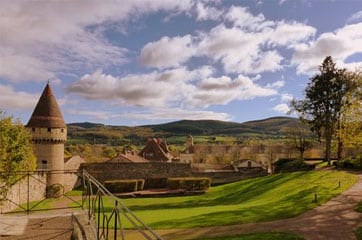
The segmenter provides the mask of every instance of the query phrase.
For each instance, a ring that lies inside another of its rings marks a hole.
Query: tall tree
[[[20,122],[13,123],[13,119],[10,117],[6,117],[2,111],[0,111],[0,184],[1,188],[0,193],[0,199],[5,195],[8,188],[15,183],[19,179],[19,175],[15,175],[14,172],[19,171],[30,171],[35,170],[36,166],[36,161],[35,157],[33,153],[30,134]]]
[[[319,68],[319,73],[312,77],[305,90],[305,100],[293,100],[291,104],[292,108],[298,113],[301,119],[309,124],[313,132],[317,134],[320,139],[323,137],[325,141],[325,159],[330,165],[331,157],[331,145],[333,136],[335,136],[341,122],[341,115],[343,111],[343,108],[346,103],[345,99],[351,85],[345,69],[338,69],[330,56],[327,56]]]
[[[350,147],[355,147],[360,148],[362,145],[362,71],[357,71],[352,73],[348,73],[349,78],[352,83],[352,87],[348,93],[346,98],[348,103],[344,108],[341,120],[339,135],[339,138],[344,142],[342,143]]]

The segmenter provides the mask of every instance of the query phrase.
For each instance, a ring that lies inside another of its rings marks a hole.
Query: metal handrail
[[[93,219],[96,219],[97,237],[99,239],[109,239],[110,224],[113,223],[113,238],[117,240],[119,235],[120,235],[120,239],[125,240],[124,230],[122,225],[121,216],[125,217],[132,225],[134,229],[140,233],[146,240],[163,240],[160,236],[141,220],[130,210],[123,204],[119,198],[115,196],[107,189],[95,178],[83,169],[82,173],[84,186],[83,190],[82,205],[87,207],[89,221]],[[107,212],[104,207],[103,196],[113,200],[114,204],[111,212]],[[117,232],[118,226],[120,230],[120,234]]]

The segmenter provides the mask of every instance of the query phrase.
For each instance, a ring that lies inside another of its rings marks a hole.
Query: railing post
[[[30,173],[31,172],[27,171],[27,213],[29,216],[30,206]]]
[[[115,211],[116,215],[115,213],[114,229],[114,240],[117,240],[117,229],[118,225],[117,227],[118,213],[118,202],[119,201],[115,200]]]

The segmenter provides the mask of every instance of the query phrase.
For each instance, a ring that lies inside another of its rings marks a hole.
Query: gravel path
[[[232,235],[259,232],[281,231],[282,232],[293,232],[302,236],[307,240],[342,240],[356,239],[354,232],[359,226],[362,226],[362,213],[354,212],[354,208],[358,202],[362,201],[362,175],[358,175],[360,180],[350,189],[326,203],[297,217],[293,218],[269,222],[255,223],[226,226],[220,226],[200,228],[162,230],[156,231],[166,240],[182,240],[199,238],[204,237]]]

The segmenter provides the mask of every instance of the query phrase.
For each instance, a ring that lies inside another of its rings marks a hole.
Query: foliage
[[[305,89],[305,99],[300,101],[292,100],[292,107],[300,116],[304,120],[311,126],[311,130],[318,135],[319,138],[323,137],[326,143],[325,158],[330,163],[331,145],[332,137],[336,134],[337,130],[340,125],[340,118],[343,112],[343,108],[347,103],[345,102],[347,94],[351,87],[350,80],[347,75],[345,69],[338,69],[330,56],[327,56],[319,68],[320,73],[311,78],[311,81]]]
[[[207,190],[210,186],[211,182],[210,178],[189,177],[188,177],[183,177],[185,178],[168,178],[167,183],[168,190],[169,189],[176,189],[195,190]]]
[[[351,169],[362,170],[362,155],[359,155],[355,157],[348,157],[337,163],[337,166],[341,168]]]
[[[358,240],[362,240],[362,227],[358,227],[356,231],[355,232],[357,239]]]
[[[304,160],[304,152],[313,147],[314,143],[312,136],[313,138],[313,136],[310,130],[301,121],[299,122],[295,122],[297,123],[293,126],[283,128],[282,130],[288,137],[288,141],[290,138],[293,148],[296,149],[299,153],[299,160]]]
[[[360,148],[362,141],[362,110],[361,112],[362,106],[362,72],[355,72],[353,73],[349,73],[349,77],[353,83],[353,88],[348,92],[347,97],[349,104],[344,107],[340,132],[340,136],[342,139],[344,144],[348,147],[355,147]]]
[[[261,240],[259,239],[268,240],[303,240],[304,238],[292,233],[272,232],[268,233],[257,233],[245,234],[233,236],[216,237],[210,238],[206,238],[196,239],[199,240]]]
[[[280,159],[274,163],[274,169],[275,173],[288,172],[303,171],[307,171],[312,170],[316,167],[313,165],[309,165],[303,162],[302,160],[298,159]]]
[[[12,174],[17,171],[30,171],[35,170],[36,166],[36,159],[33,153],[30,134],[25,128],[25,127],[18,122],[14,123],[13,122],[11,117],[6,117],[0,110],[0,172],[2,172],[0,175],[0,183],[4,185],[1,188],[0,196],[6,192],[6,190],[18,180],[18,176]],[[5,191],[4,193],[1,191]]]
[[[144,186],[145,180],[141,179],[128,179],[126,180],[112,180],[106,181],[105,180],[104,185],[110,192],[114,193],[133,192],[140,190],[143,190]]]
[[[354,175],[345,172],[331,171],[311,171],[307,172],[300,172],[280,174],[241,181],[216,187],[211,187],[206,194],[195,196],[160,198],[142,198],[122,199],[122,202],[136,214],[142,221],[147,222],[150,227],[155,228],[186,228],[208,226],[214,226],[235,224],[252,222],[269,221],[286,218],[293,217],[324,203],[349,188],[357,181],[358,177]],[[314,196],[315,192],[321,193],[318,203],[314,203]],[[111,210],[112,199],[104,202]],[[341,183],[341,188],[337,188],[339,180]],[[125,227],[128,221],[124,221]]]

